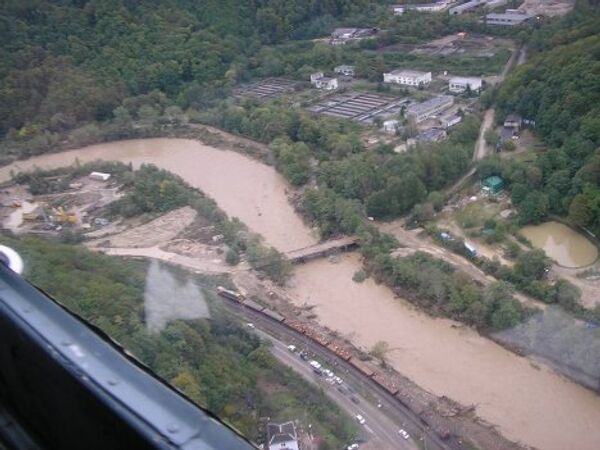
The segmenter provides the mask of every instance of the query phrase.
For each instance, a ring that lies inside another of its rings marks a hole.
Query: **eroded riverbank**
[[[395,350],[388,355],[391,365],[421,386],[439,395],[445,395],[465,404],[476,404],[478,415],[499,427],[508,437],[542,449],[596,449],[600,440],[600,397],[542,367],[536,367],[527,359],[516,356],[467,328],[454,326],[452,321],[430,318],[394,296],[390,290],[369,280],[359,285],[350,280],[360,265],[357,255],[346,255],[336,265],[323,260],[297,267],[289,293],[300,304],[306,303],[318,305],[316,311],[321,322],[347,336],[358,345],[367,349],[379,340],[384,340]],[[215,199],[221,208],[231,216],[237,216],[254,231],[263,235],[268,243],[283,251],[311,245],[317,240],[295,213],[285,196],[286,183],[274,169],[237,153],[216,149],[194,141],[177,139],[148,139],[101,144],[82,149],[46,155],[15,163],[0,169],[0,181],[8,180],[11,171],[64,166],[77,160],[85,162],[101,158],[133,163],[136,167],[143,163],[152,163],[180,176]]]

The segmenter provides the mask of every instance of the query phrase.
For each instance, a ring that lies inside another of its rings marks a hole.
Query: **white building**
[[[495,13],[487,14],[484,19],[480,20],[480,22],[484,22],[489,25],[514,26],[518,26],[531,19],[533,16],[523,11],[519,10],[508,10],[504,13]]]
[[[321,77],[314,82],[314,86],[318,89],[331,90],[336,90],[338,87],[338,82],[337,78],[325,77]]]
[[[484,4],[485,4],[485,0],[472,0],[467,2],[453,7],[449,9],[449,15],[459,15],[466,12],[479,7]]]
[[[449,91],[453,93],[461,93],[467,91],[468,88],[473,92],[479,92],[482,87],[482,79],[475,77],[454,77],[449,80]]]
[[[349,65],[341,65],[334,68],[334,72],[341,75],[354,77],[355,73],[355,66]]]
[[[386,83],[393,83],[402,85],[413,86],[425,86],[429,84],[432,80],[432,76],[431,72],[424,72],[408,70],[396,70],[391,72],[383,74],[383,81]]]
[[[454,101],[454,97],[449,95],[442,95],[433,98],[421,103],[411,105],[407,108],[406,113],[407,117],[413,117],[417,123],[419,123],[451,107]]]
[[[89,178],[94,180],[101,181],[107,181],[111,176],[111,174],[107,173],[99,172],[95,172],[95,171],[90,173]]]
[[[458,114],[455,114],[448,117],[446,117],[440,120],[441,124],[447,129],[461,122],[462,120],[462,116]]]
[[[396,134],[396,132],[399,126],[399,122],[400,121],[391,119],[392,120],[387,120],[383,122],[382,127],[385,132],[391,134]]]
[[[299,450],[299,448],[296,431],[293,422],[290,421],[282,424],[269,423],[267,427],[268,435],[268,450]]]
[[[315,84],[317,80],[318,80],[324,77],[324,73],[322,72],[316,72],[310,75],[310,80],[311,84]]]
[[[449,5],[450,1],[443,0],[436,2],[431,3],[415,4],[402,4],[392,5],[391,8],[395,15],[402,15],[407,11],[430,12],[439,12],[445,10]]]

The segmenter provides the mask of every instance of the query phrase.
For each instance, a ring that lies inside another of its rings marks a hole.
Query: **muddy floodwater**
[[[527,226],[521,229],[521,233],[528,239],[529,239],[534,247],[543,249],[549,257],[553,259],[561,266],[574,268],[588,265],[593,263],[598,258],[598,249],[585,237],[562,223],[552,221],[534,226]]]
[[[282,251],[297,249],[313,244],[317,240],[294,211],[287,199],[285,192],[287,185],[283,177],[270,167],[233,151],[220,150],[193,140],[179,139],[164,139],[160,138],[122,141],[95,145],[80,149],[45,155],[14,163],[0,169],[0,182],[10,178],[10,171],[23,171],[35,168],[56,168],[72,164],[77,160],[82,163],[103,159],[131,163],[137,168],[143,163],[150,163],[179,175],[194,187],[200,189],[217,201],[220,207],[230,216],[240,218],[250,229],[268,239],[268,243]]]
[[[349,254],[339,258],[339,262],[334,264],[325,259],[297,266],[289,291],[295,302],[315,304],[318,320],[352,339],[358,345],[368,350],[376,341],[385,340],[393,350],[388,356],[391,365],[422,387],[439,395],[445,395],[467,405],[475,405],[478,415],[489,422],[498,425],[501,432],[510,438],[543,450],[597,450],[600,446],[600,397],[576,384],[557,375],[545,366],[535,367],[528,359],[516,356],[467,328],[448,320],[430,318],[394,296],[390,290],[369,280],[358,285],[350,279],[360,265],[359,257]],[[101,144],[82,149],[32,158],[0,169],[0,181],[8,179],[11,170],[58,167],[70,164],[77,158],[81,162],[102,158],[133,163],[135,167],[147,161],[176,174],[215,199],[222,209],[232,216],[236,216],[278,249],[287,250],[310,245],[316,240],[287,201],[285,193],[286,183],[273,169],[237,153],[220,150],[192,141],[176,139],[150,139]]]

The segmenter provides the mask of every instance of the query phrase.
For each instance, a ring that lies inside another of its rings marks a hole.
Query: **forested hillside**
[[[501,117],[510,112],[516,111],[524,117],[535,121],[534,132],[544,140],[550,149],[538,156],[533,164],[487,162],[482,173],[501,172],[512,182],[512,199],[519,206],[522,222],[539,222],[549,214],[567,215],[573,223],[585,227],[600,237],[600,11],[582,0],[573,12],[551,26],[543,28],[532,36],[532,51],[537,52],[529,62],[517,70],[499,89],[496,99]]]
[[[19,239],[3,236],[0,242],[17,250],[24,259],[27,279],[61,302],[69,309],[100,328],[127,349],[159,375],[183,391],[192,399],[234,425],[249,438],[256,439],[258,418],[262,416],[272,417],[276,420],[294,417],[306,417],[313,425],[313,430],[323,438],[320,449],[338,449],[351,438],[354,428],[350,420],[320,391],[314,389],[293,372],[276,361],[269,351],[256,336],[247,332],[213,303],[211,310],[212,319],[181,320],[173,321],[160,333],[149,333],[145,322],[144,309],[144,295],[147,263],[132,262],[93,253],[82,247],[57,244],[51,241],[28,237]],[[199,276],[195,281],[201,283],[206,297],[212,297],[219,280]],[[175,273],[173,275],[187,279],[187,275]]]
[[[187,0],[154,1],[106,0],[29,0],[9,0],[0,2],[0,136],[12,128],[18,131],[26,124],[55,131],[71,127],[80,122],[108,118],[124,98],[160,90],[172,98],[186,99],[202,104],[218,96],[222,89],[243,78],[254,68],[268,64],[259,53],[263,45],[278,43],[285,39],[311,37],[330,30],[333,23],[341,17],[366,12],[377,3],[364,0],[295,1],[265,0],[246,1],[224,0],[191,1]]]

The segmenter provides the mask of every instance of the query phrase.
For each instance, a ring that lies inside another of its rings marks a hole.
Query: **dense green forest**
[[[58,131],[88,120],[101,120],[112,117],[113,111],[124,99],[159,90],[186,106],[192,103],[201,105],[212,100],[235,82],[248,77],[252,71],[269,66],[269,55],[261,55],[262,46],[281,42],[292,37],[303,38],[330,31],[337,18],[361,14],[375,7],[376,3],[364,0],[297,1],[291,2],[272,0],[243,2],[231,0],[192,1],[180,0],[141,2],[122,0],[59,1],[35,0],[28,1],[8,0],[0,4],[0,37],[3,43],[0,52],[0,133],[4,134],[11,128],[26,134],[35,130],[21,130],[24,125]]]
[[[338,449],[351,440],[355,430],[353,423],[319,390],[313,388],[291,370],[281,365],[255,335],[248,333],[218,306],[219,301],[214,295],[216,286],[227,281],[206,277],[196,277],[194,281],[204,288],[204,295],[211,300],[211,319],[177,320],[169,323],[161,333],[152,333],[147,330],[144,315],[144,294],[147,263],[128,261],[93,253],[82,247],[60,244],[32,237],[20,238],[1,236],[0,241],[18,251],[25,261],[25,275],[28,280],[58,300],[72,311],[100,328],[163,378],[186,393],[190,398],[232,424],[251,439],[256,439],[257,425],[259,417],[271,417],[275,420],[306,419],[313,425],[313,433],[324,437],[320,449]],[[190,275],[174,272],[175,276],[183,281]]]
[[[484,31],[473,17],[423,14],[390,15],[388,1],[346,0],[315,0],[207,1],[172,0],[145,2],[126,0],[27,0],[7,0],[0,4],[0,103],[0,136],[7,136],[13,147],[25,141],[45,152],[62,140],[65,131],[108,120],[144,120],[163,114],[166,108],[202,110],[220,104],[236,85],[257,78],[279,75],[303,80],[314,69],[330,69],[339,63],[356,63],[359,76],[379,78],[382,70],[409,65],[422,68],[441,67],[463,73],[475,68],[488,72],[495,70],[506,60],[507,52],[488,58],[438,58],[396,53],[377,54],[373,50],[398,43],[410,45],[458,31]],[[308,40],[328,35],[335,26],[373,26],[383,30],[376,39],[356,45],[333,47]],[[84,129],[80,134],[89,134],[91,129]],[[110,138],[120,138],[119,134],[111,134]]]
[[[511,184],[512,200],[518,206],[520,219],[524,223],[539,223],[552,214],[567,217],[573,224],[584,227],[600,237],[600,11],[581,0],[572,13],[533,34],[531,41],[533,56],[529,62],[515,71],[498,90],[495,100],[499,108],[499,117],[514,111],[535,122],[534,131],[550,149],[535,155],[534,162],[489,160],[483,163],[480,170],[482,176],[492,173],[502,174]]]

